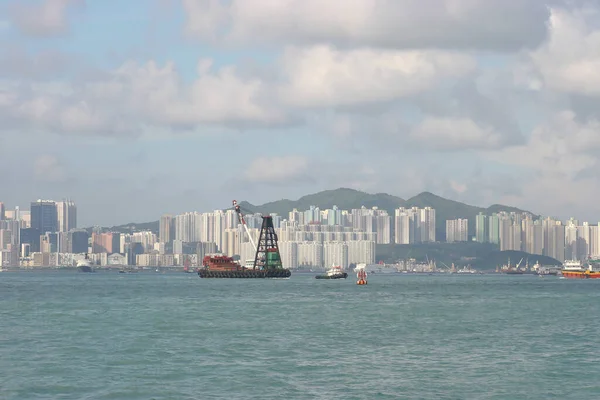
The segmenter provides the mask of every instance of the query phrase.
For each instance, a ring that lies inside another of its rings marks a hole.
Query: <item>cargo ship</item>
[[[523,258],[515,265],[513,266],[509,257],[508,262],[508,263],[504,265],[500,268],[500,272],[511,275],[522,275],[528,273],[530,273],[528,265],[527,261],[525,267],[521,266],[521,264],[523,260]]]
[[[599,260],[591,260],[587,263],[587,267],[582,264],[584,263],[577,261],[573,261],[569,260],[564,263],[561,271],[561,275],[565,278],[570,279],[596,279],[600,278],[600,269],[598,268]]]
[[[347,273],[343,271],[341,267],[333,265],[329,270],[327,270],[325,274],[315,276],[316,279],[346,279],[348,275]]]
[[[233,258],[225,255],[208,255],[204,257],[202,265],[197,272],[200,278],[289,278],[291,275],[291,270],[283,268],[278,246],[278,242],[273,223],[272,216],[262,216],[262,225],[259,236],[258,245],[256,245],[248,229],[240,207],[234,199],[233,206],[238,216],[240,222],[243,226],[248,236],[250,242],[255,250],[255,257],[251,266],[243,266],[233,260]]]

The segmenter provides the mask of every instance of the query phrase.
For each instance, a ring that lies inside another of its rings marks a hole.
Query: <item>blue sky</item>
[[[433,0],[432,12],[425,12],[416,0],[346,2],[239,0],[21,1],[1,0],[0,9],[0,77],[0,202],[24,208],[34,199],[72,197],[78,205],[82,225],[107,225],[156,219],[164,212],[203,211],[228,207],[232,198],[257,204],[343,186],[371,192],[385,192],[407,198],[426,190],[453,199],[484,206],[500,202],[551,215],[598,220],[595,204],[598,136],[598,104],[600,81],[589,65],[600,61],[597,9],[581,2],[525,0],[521,2]]]

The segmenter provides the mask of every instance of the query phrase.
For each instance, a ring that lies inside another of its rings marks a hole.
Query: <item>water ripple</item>
[[[600,387],[592,378],[600,372],[595,336],[600,329],[597,308],[600,298],[599,282],[496,276],[371,276],[367,287],[356,286],[351,278],[344,281],[317,281],[311,276],[293,275],[290,280],[203,280],[192,274],[149,274],[3,273],[0,282],[0,398],[5,399],[267,399],[595,399],[600,398]]]

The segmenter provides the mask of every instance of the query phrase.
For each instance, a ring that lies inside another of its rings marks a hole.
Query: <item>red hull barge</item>
[[[203,267],[198,269],[198,275],[202,278],[287,278],[291,276],[291,271],[287,269],[271,269],[245,268],[233,260],[233,258],[226,256],[215,255],[213,256],[205,256],[203,260]]]
[[[600,271],[588,271],[590,270],[582,271],[566,271],[562,270],[562,276],[569,279],[596,279],[600,278]]]

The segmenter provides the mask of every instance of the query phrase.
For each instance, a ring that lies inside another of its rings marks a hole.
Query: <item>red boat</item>
[[[239,264],[239,263],[234,261],[232,257],[230,257],[223,255],[214,255],[212,256],[208,255],[203,258],[202,265],[206,268],[212,271],[242,271],[247,269]]]
[[[287,269],[272,269],[250,268],[246,268],[242,266],[231,257],[220,255],[206,255],[203,260],[202,267],[198,269],[198,275],[202,278],[288,278],[292,273]]]

